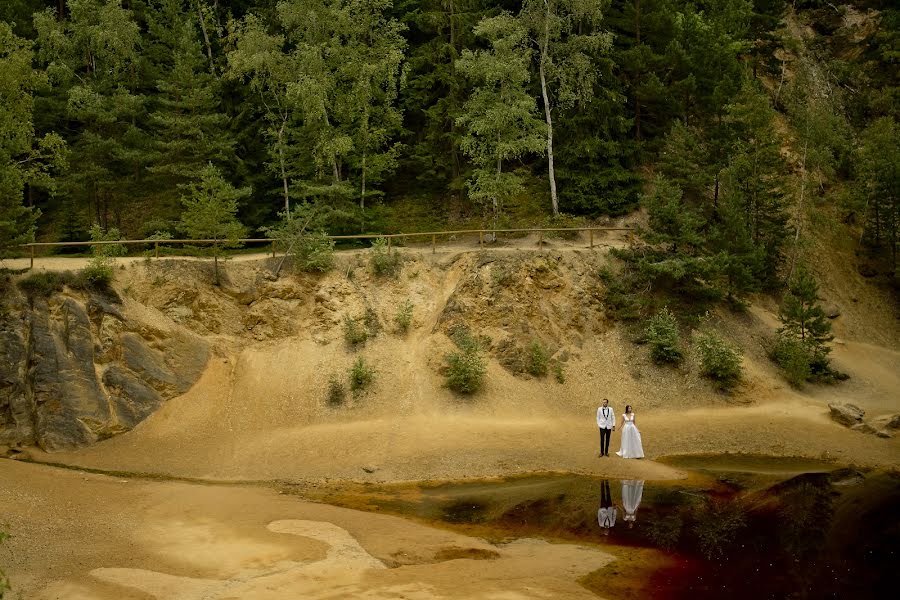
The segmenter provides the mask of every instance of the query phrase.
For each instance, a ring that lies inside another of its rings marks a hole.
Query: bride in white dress
[[[622,416],[621,435],[621,448],[616,454],[621,457],[626,458],[643,458],[644,454],[642,446],[641,435],[635,423],[635,414],[630,405],[626,405],[625,412]]]

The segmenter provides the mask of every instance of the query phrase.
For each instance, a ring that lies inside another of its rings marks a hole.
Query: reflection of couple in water
[[[623,480],[621,496],[625,514],[624,519],[629,527],[633,527],[636,517],[636,512],[641,502],[644,482],[643,480]],[[615,525],[617,516],[617,509],[612,500],[609,481],[605,479],[601,481],[601,501],[597,516],[599,525],[604,535],[608,535],[611,529]]]

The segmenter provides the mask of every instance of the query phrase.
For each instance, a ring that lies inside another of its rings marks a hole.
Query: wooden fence
[[[594,231],[635,231],[631,227],[581,227],[579,228],[528,228],[506,229],[480,229],[384,234],[336,235],[326,237],[332,240],[359,240],[383,238],[387,240],[388,253],[392,252],[393,240],[398,239],[420,238],[431,239],[432,254],[436,252],[438,237],[445,237],[461,235],[478,235],[480,248],[483,248],[486,234],[492,237],[506,233],[535,233],[539,234],[538,245],[542,245],[545,233],[579,233],[588,232],[590,249],[594,247]],[[94,246],[103,245],[153,245],[154,255],[158,259],[160,245],[179,244],[215,244],[226,240],[204,239],[144,239],[140,240],[66,242],[39,242],[24,244],[20,247],[27,248],[30,255],[30,267],[34,268],[35,248]],[[270,243],[273,258],[276,254],[278,240],[271,238],[243,238],[235,240],[228,240],[229,243]]]

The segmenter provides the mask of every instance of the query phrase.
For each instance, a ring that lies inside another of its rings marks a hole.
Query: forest
[[[460,223],[493,227],[595,223],[646,208],[645,246],[626,256],[636,278],[664,278],[690,295],[711,287],[726,295],[777,285],[794,272],[798,245],[814,227],[843,227],[877,272],[896,284],[900,179],[899,118],[900,12],[891,1],[863,0],[840,6],[817,0],[492,0],[5,0],[0,15],[0,253],[16,253],[22,242],[87,240],[93,230],[133,238],[186,236],[182,211],[191,198],[210,197],[224,201],[238,231],[254,235],[303,213],[305,227],[333,234],[423,231]]]

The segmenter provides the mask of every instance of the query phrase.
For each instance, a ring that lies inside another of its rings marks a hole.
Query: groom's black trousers
[[[601,454],[608,454],[612,430],[611,428],[600,428],[600,434]]]

